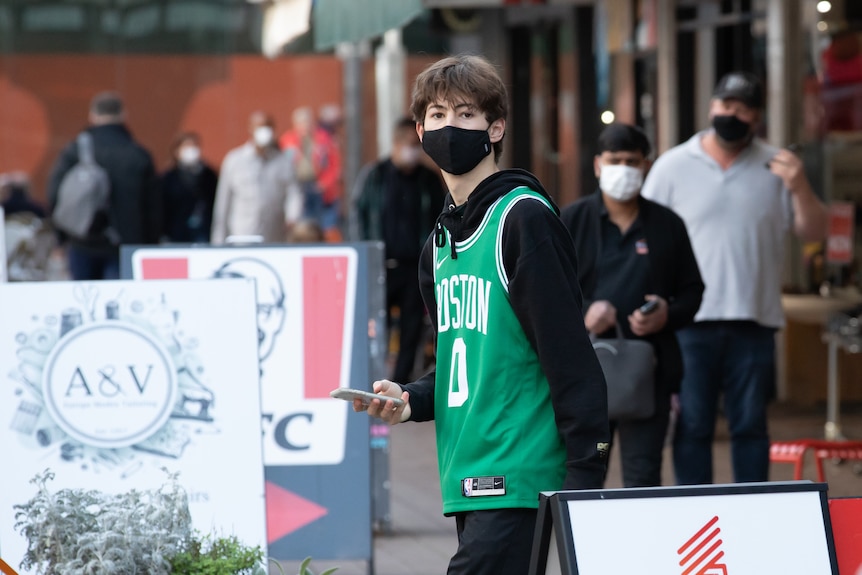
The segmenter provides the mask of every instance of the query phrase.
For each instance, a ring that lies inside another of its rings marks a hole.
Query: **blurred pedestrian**
[[[157,177],[151,154],[134,139],[126,124],[126,111],[122,98],[116,92],[101,92],[93,98],[89,111],[89,126],[85,131],[91,140],[95,162],[107,172],[110,184],[110,199],[107,211],[99,213],[87,238],[74,238],[60,232],[59,238],[65,245],[70,275],[75,280],[114,279],[119,278],[119,250],[121,244],[151,244],[159,242],[162,232],[162,209]],[[80,160],[77,138],[65,147],[53,166],[49,177],[47,194],[51,212],[56,207],[61,183],[64,177]]]
[[[325,234],[335,240],[340,239],[340,211],[342,167],[340,150],[336,140],[327,130],[316,124],[313,111],[310,107],[302,106],[293,111],[291,129],[284,133],[278,141],[282,150],[288,151],[293,160],[296,172],[304,197],[304,207],[303,217],[318,220]]]
[[[316,220],[308,219],[301,219],[291,227],[287,239],[288,243],[321,243],[325,242],[325,237],[322,229]]]
[[[405,383],[410,380],[423,330],[425,310],[417,280],[419,257],[424,243],[433,229],[436,219],[442,208],[444,195],[442,182],[438,173],[421,164],[423,152],[416,130],[416,123],[408,116],[398,121],[394,129],[391,155],[386,158],[368,165],[358,175],[352,194],[351,226],[353,239],[383,241],[385,246],[387,306],[387,322],[390,330],[393,324],[393,313],[397,307],[399,339],[397,356],[391,376],[392,381]]]
[[[318,112],[318,123],[319,127],[326,131],[337,143],[340,139],[341,130],[343,123],[343,114],[339,105],[332,103],[321,106]]]
[[[172,165],[161,177],[161,189],[163,196],[165,238],[169,241],[185,243],[191,242],[204,243],[209,241],[211,231],[213,210],[218,179],[217,172],[202,158],[200,136],[194,132],[183,132],[174,140],[171,151]]]
[[[600,488],[605,473],[608,442],[607,397],[603,374],[584,326],[573,244],[554,204],[536,177],[522,170],[499,170],[498,163],[506,130],[508,100],[504,84],[493,65],[480,56],[461,56],[445,58],[426,68],[415,80],[411,109],[424,150],[439,167],[450,194],[420,257],[420,285],[426,306],[434,315],[437,339],[437,369],[404,386],[387,380],[373,382],[374,391],[405,401],[401,406],[375,399],[366,407],[356,399],[353,406],[393,425],[405,421],[435,421],[439,469],[444,515],[455,516],[459,545],[449,565],[449,575],[521,575],[528,572],[540,491]]]
[[[275,140],[274,121],[270,115],[262,111],[254,111],[249,118],[249,140],[226,154],[221,167],[216,194],[211,235],[212,244],[223,244],[231,236],[259,236],[264,243],[278,243],[286,241],[289,227],[301,217],[303,200],[296,178],[294,167],[288,156],[279,150]]]
[[[578,279],[583,290],[586,328],[597,338],[617,338],[617,327],[626,339],[642,339],[652,344],[656,357],[654,414],[644,419],[611,421],[611,434],[618,436],[624,487],[649,487],[661,485],[662,456],[671,410],[671,394],[678,392],[683,369],[681,353],[674,332],[692,321],[699,306],[704,288],[684,223],[673,211],[640,196],[640,189],[649,164],[651,148],[648,138],[639,128],[621,123],[608,125],[600,134],[594,168],[600,191],[579,200],[562,211],[561,218],[572,234],[578,261]],[[655,302],[651,311],[642,308],[646,302]]]
[[[0,175],[0,203],[6,217],[18,214],[29,214],[38,218],[44,218],[46,214],[45,207],[33,199],[30,193],[30,180],[27,174],[23,172],[11,172]]]
[[[708,112],[712,126],[659,157],[646,179],[641,195],[672,208],[685,222],[706,288],[694,324],[677,332],[685,367],[679,398],[680,410],[674,438],[673,459],[678,484],[710,484],[713,479],[712,451],[719,400],[721,396],[730,434],[734,479],[738,482],[767,481],[769,468],[769,439],[766,409],[775,392],[775,332],[785,324],[780,294],[787,233],[791,231],[805,240],[823,240],[828,216],[824,204],[816,197],[804,173],[802,161],[793,151],[772,147],[755,135],[762,121],[764,102],[762,83],[753,73],[733,72],[721,78],[714,91]]]

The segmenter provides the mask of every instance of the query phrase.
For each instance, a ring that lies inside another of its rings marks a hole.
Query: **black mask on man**
[[[718,136],[726,142],[733,143],[739,142],[746,139],[750,135],[751,124],[741,120],[734,115],[715,115],[712,121],[713,127]]]
[[[491,143],[487,130],[470,130],[451,126],[447,126],[436,130],[425,131],[422,142],[423,149],[429,156],[443,171],[455,175],[462,175],[474,169],[491,151]]]

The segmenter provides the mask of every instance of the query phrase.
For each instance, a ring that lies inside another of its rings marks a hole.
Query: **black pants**
[[[72,280],[105,280],[118,279],[120,274],[119,255],[105,253],[89,250],[68,244],[66,249],[67,263]]]
[[[449,565],[447,575],[525,575],[528,571],[537,516],[537,509],[501,509],[497,510],[475,511],[456,514],[456,523],[459,543],[458,548]]]
[[[397,306],[400,312],[399,319],[399,343],[397,357],[391,379],[398,383],[408,383],[410,379],[422,335],[425,310],[418,284],[418,263],[408,264],[401,263],[395,267],[388,268],[386,273],[387,287],[387,309],[391,315],[392,308]],[[390,330],[392,322],[390,318],[389,323]]]
[[[611,435],[613,439],[615,429],[619,449],[624,487],[652,487],[661,485],[662,454],[668,428],[670,409],[670,393],[659,391],[656,401],[656,409],[652,417],[641,420],[621,421],[611,421]],[[615,447],[613,441],[611,447]]]

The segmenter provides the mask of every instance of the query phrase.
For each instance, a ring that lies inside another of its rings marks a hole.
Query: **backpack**
[[[95,162],[92,139],[89,133],[83,132],[77,136],[77,144],[79,160],[64,176],[59,186],[56,205],[51,216],[54,227],[74,239],[88,239],[105,230],[95,229],[98,220],[102,225],[107,218],[110,202],[110,182],[107,172]]]

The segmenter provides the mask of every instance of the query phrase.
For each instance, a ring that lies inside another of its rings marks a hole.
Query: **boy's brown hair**
[[[495,67],[482,56],[462,54],[445,58],[431,65],[418,75],[414,83],[410,110],[415,121],[424,124],[425,113],[429,105],[442,100],[451,104],[459,104],[469,101],[484,114],[487,121],[491,123],[498,119],[507,120],[508,101],[506,88]],[[503,150],[501,140],[493,144],[495,157],[498,162]]]

